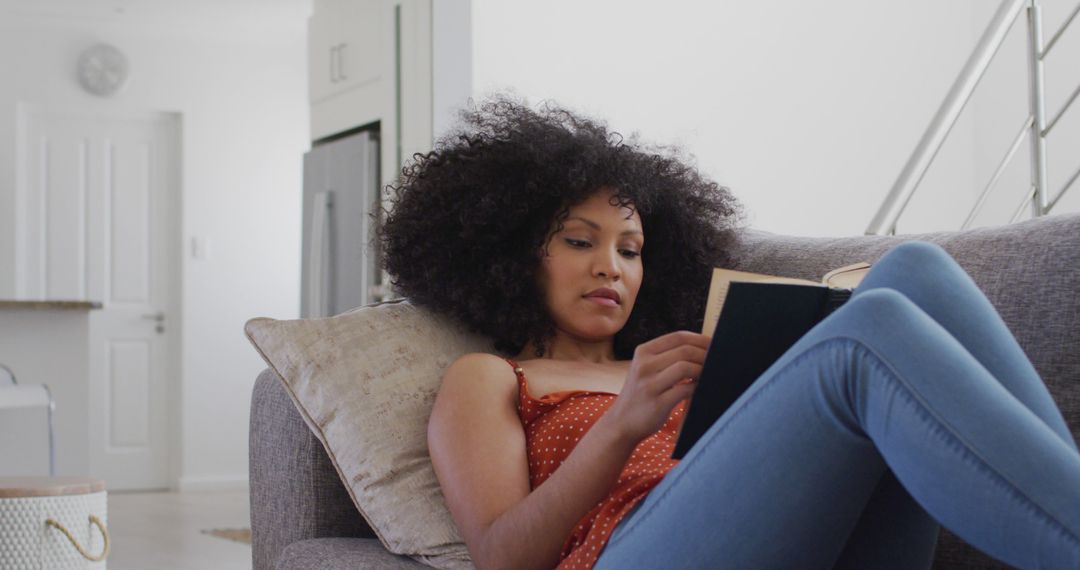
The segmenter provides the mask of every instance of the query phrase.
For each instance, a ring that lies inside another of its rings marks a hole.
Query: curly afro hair
[[[650,150],[609,130],[605,124],[548,103],[536,109],[502,95],[463,111],[460,129],[440,139],[431,153],[417,155],[391,188],[390,205],[377,237],[383,249],[383,263],[396,289],[414,303],[459,320],[470,329],[494,340],[494,349],[508,355],[519,354],[531,340],[539,357],[555,330],[536,276],[553,226],[560,230],[571,206],[579,204],[601,189],[614,190],[612,201],[637,210],[647,240],[642,255],[644,277],[632,315],[613,341],[616,358],[629,359],[638,344],[677,329],[700,330],[712,267],[726,264],[728,247],[742,210],[728,189],[706,179],[670,149]]]

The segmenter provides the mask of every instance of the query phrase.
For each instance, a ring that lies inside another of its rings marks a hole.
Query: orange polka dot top
[[[615,527],[631,508],[647,495],[678,462],[671,457],[679,424],[686,404],[685,400],[677,405],[661,429],[643,440],[636,446],[609,495],[593,507],[576,525],[564,543],[558,570],[591,569]],[[507,359],[516,374],[519,386],[518,412],[525,430],[531,489],[535,489],[547,480],[569,455],[577,443],[613,403],[617,395],[612,393],[580,390],[555,392],[538,399],[531,397],[523,370],[513,360]]]

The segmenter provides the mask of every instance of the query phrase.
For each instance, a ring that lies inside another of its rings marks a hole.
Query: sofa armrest
[[[280,554],[274,570],[346,570],[367,569],[390,570],[426,570],[431,568],[408,557],[393,554],[386,550],[377,539],[337,538],[322,538],[305,540],[292,543]]]
[[[342,537],[375,538],[374,533],[356,509],[321,444],[311,433],[288,396],[279,377],[274,371],[267,369],[260,374],[253,389],[249,438],[249,464],[253,568],[257,570],[273,569],[282,551],[293,542],[315,538]]]

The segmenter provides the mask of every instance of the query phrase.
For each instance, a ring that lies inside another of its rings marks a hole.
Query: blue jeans
[[[1066,424],[1036,372],[997,313],[967,275],[939,246],[911,241],[894,248],[876,264],[849,302],[811,330],[773,365],[724,413],[682,460],[616,529],[598,561],[596,568],[929,568],[940,524],[989,555],[1020,568],[1080,568],[1080,454]]]

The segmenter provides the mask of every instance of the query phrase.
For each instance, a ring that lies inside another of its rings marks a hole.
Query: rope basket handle
[[[98,562],[104,560],[108,555],[110,548],[110,542],[107,530],[103,522],[96,515],[90,514],[89,521],[96,526],[97,526],[103,537],[104,543],[101,554],[95,556],[90,554],[86,550],[63,524],[51,517],[45,521],[46,526],[51,526],[57,529],[63,533],[82,556],[92,562]]]

